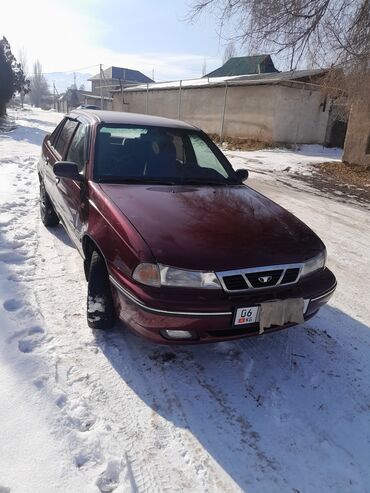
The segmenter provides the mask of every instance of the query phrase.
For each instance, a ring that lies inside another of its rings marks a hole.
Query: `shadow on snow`
[[[270,491],[365,491],[370,481],[370,470],[368,466],[370,417],[370,365],[368,356],[370,347],[370,329],[338,309],[328,306],[302,326],[253,338],[216,344],[193,346],[163,346],[150,343],[133,334],[121,322],[110,332],[96,332],[96,342],[116,372],[154,412],[177,427],[188,430],[201,445],[242,490],[256,493]],[[67,245],[73,247],[62,226],[49,231]]]
[[[370,344],[370,329],[337,309],[327,306],[313,319],[302,326],[260,337],[212,345],[167,347],[154,345],[126,332],[122,325],[110,333],[97,333],[97,341],[112,366],[143,401],[162,417],[180,427],[188,429],[233,480],[244,490],[249,486],[254,491],[289,491],[292,487],[299,491],[314,491],[345,490],[349,487],[361,492],[370,479],[366,458],[370,453],[369,438],[365,432],[369,428],[370,392],[369,388],[370,368],[367,356]]]
[[[4,135],[10,137],[16,141],[25,141],[34,145],[41,146],[42,143],[45,136],[48,132],[44,130],[36,128],[32,126],[28,126],[17,124],[17,127],[13,130]]]

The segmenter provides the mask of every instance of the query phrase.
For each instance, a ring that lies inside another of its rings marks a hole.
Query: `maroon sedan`
[[[88,287],[87,318],[89,326],[95,329],[110,329],[118,316],[135,331],[156,342],[188,343],[217,341],[243,337],[288,327],[312,317],[330,298],[336,287],[335,277],[325,266],[326,252],[322,241],[302,222],[277,204],[242,183],[248,177],[245,170],[234,170],[220,150],[201,130],[179,121],[136,114],[88,110],[81,110],[70,113],[44,141],[38,168],[40,183],[40,205],[42,221],[48,227],[56,226],[60,220],[83,258]]]

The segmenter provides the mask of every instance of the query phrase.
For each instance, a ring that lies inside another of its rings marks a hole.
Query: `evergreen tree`
[[[6,105],[11,99],[15,93],[23,91],[26,95],[30,90],[30,82],[26,77],[20,65],[12,53],[9,43],[4,36],[0,41],[0,118],[6,114]]]

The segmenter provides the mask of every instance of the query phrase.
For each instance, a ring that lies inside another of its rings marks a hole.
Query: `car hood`
[[[150,248],[157,262],[186,269],[218,271],[259,266],[302,262],[318,254],[324,247],[320,239],[303,223],[290,213],[267,198],[247,186],[215,187],[168,186],[160,185],[151,186],[145,185],[101,184],[102,190],[116,205],[138,231]]]

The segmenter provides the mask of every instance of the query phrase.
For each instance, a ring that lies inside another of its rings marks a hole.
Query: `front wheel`
[[[116,317],[107,268],[103,259],[96,251],[94,251],[91,258],[88,283],[87,310],[87,319],[89,327],[93,329],[107,330],[113,327]]]
[[[41,219],[43,223],[46,227],[56,227],[59,223],[59,218],[56,213],[53,206],[51,201],[47,193],[43,182],[41,180],[40,185],[40,213]]]

